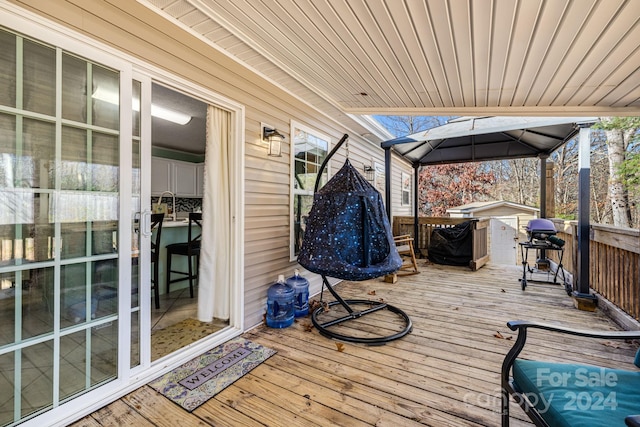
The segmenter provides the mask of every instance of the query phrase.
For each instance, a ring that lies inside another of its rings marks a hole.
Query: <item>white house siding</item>
[[[350,134],[349,159],[361,171],[364,164],[371,165],[372,159],[384,164],[384,153],[379,147],[352,133],[324,115],[312,109],[305,103],[235,62],[214,48],[136,2],[131,0],[88,1],[82,0],[28,0],[12,2],[149,64],[174,76],[191,81],[199,86],[245,106],[245,174],[244,309],[245,329],[261,323],[265,307],[267,288],[279,274],[290,275],[298,265],[289,258],[289,216],[290,170],[289,161],[290,121],[294,120],[330,137],[335,144],[345,132]],[[273,158],[266,156],[266,148],[260,137],[260,122],[274,126],[286,136],[282,158]],[[411,166],[394,156],[392,179],[392,204],[394,214],[410,214],[410,207],[400,205],[400,171],[412,172]],[[330,165],[332,173],[336,172],[344,160],[344,148],[335,156]],[[320,278],[309,276],[312,294],[320,290]]]
[[[414,169],[403,161],[398,160],[400,156],[392,155],[392,175],[391,180],[392,188],[391,203],[393,216],[413,216],[413,196],[415,189],[413,188],[414,182]],[[402,205],[402,189],[401,185],[402,173],[403,172],[411,177],[411,187],[410,191],[411,197],[411,203],[408,205]]]

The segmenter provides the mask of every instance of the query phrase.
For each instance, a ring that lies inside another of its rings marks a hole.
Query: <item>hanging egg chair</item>
[[[347,160],[338,173],[320,190],[315,194],[312,208],[308,218],[303,244],[297,261],[307,269],[315,273],[345,280],[361,281],[378,277],[395,272],[401,267],[402,261],[395,246],[380,194]]]
[[[381,301],[363,300],[345,300],[329,285],[327,277],[353,281],[362,281],[394,273],[403,265],[395,245],[380,193],[355,169],[347,159],[341,169],[318,191],[319,181],[326,164],[349,136],[345,135],[324,160],[318,173],[313,203],[306,225],[303,243],[297,262],[310,271],[321,275],[323,279],[323,291],[326,286],[336,300],[328,304],[329,307],[340,305],[347,315],[324,322],[319,319],[326,313],[322,306],[312,312],[312,322],[322,335],[345,341],[372,344],[381,344],[401,337],[409,333],[412,327],[411,320],[403,311]],[[328,328],[381,310],[387,310],[397,315],[402,325],[397,332],[390,335],[367,337],[347,335],[333,331]]]

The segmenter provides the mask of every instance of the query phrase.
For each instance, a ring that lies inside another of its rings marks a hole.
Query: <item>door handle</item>
[[[143,236],[146,237],[150,237],[152,234],[150,227],[151,219],[151,211],[147,209],[147,210],[143,211],[141,215],[140,227],[140,231]]]

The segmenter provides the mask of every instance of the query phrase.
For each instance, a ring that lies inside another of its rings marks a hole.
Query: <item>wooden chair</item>
[[[394,241],[399,254],[401,256],[403,263],[399,270],[391,274],[385,274],[384,281],[388,283],[396,283],[398,276],[403,276],[412,275],[420,273],[418,269],[413,243],[414,239],[409,235],[404,235],[394,236]]]
[[[399,254],[403,260],[403,264],[398,271],[398,275],[402,276],[405,275],[411,275],[421,273],[418,269],[414,248],[413,243],[414,239],[409,235],[401,235],[399,236],[394,236],[394,241]]]
[[[190,295],[192,299],[194,297],[193,286],[193,281],[198,277],[198,272],[201,238],[202,213],[189,213],[188,237],[188,241],[183,243],[175,243],[166,246],[167,252],[167,264],[166,281],[167,293],[170,293],[170,284],[189,279]],[[187,256],[188,272],[171,270],[172,258],[175,255]],[[175,279],[171,279],[171,273],[179,274],[183,276]]]
[[[162,226],[164,218],[164,213],[158,214],[151,214],[151,231],[156,231],[155,237],[151,242],[151,261],[152,265],[151,288],[154,292],[154,301],[156,310],[160,308],[159,301],[159,286],[158,282],[159,276],[159,260],[160,246]]]

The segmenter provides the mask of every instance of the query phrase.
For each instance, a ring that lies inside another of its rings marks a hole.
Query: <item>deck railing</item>
[[[590,229],[589,283],[591,288],[637,320],[640,320],[640,230],[619,228],[609,225],[591,224]],[[558,232],[557,236],[565,241],[565,247],[563,263],[564,269],[572,275],[577,271],[577,222],[558,219],[552,219]],[[548,253],[549,258],[558,263],[557,253]]]
[[[488,236],[489,218],[459,218],[437,217],[419,217],[418,230],[418,237],[414,242],[414,246],[417,253],[424,257],[428,256],[428,250],[431,234],[434,228],[447,228],[471,220],[472,222],[472,259],[470,265],[470,269],[477,270],[488,262]],[[414,237],[414,217],[406,216],[395,216],[393,220],[392,230],[394,235],[403,235],[407,234]]]
[[[590,260],[589,279],[590,287],[636,320],[640,320],[640,230],[632,229],[623,229],[608,225],[592,224],[590,228]],[[577,271],[577,222],[558,219],[552,219],[558,232],[557,236],[565,241],[563,261],[563,268],[571,279]],[[422,256],[426,258],[432,229],[440,227],[450,227],[470,219],[466,218],[419,217],[418,236],[415,243],[416,251]],[[488,236],[489,218],[481,218],[473,220],[473,259],[470,266],[475,271],[488,261]],[[393,217],[393,235],[408,234],[414,236],[414,218],[406,216]],[[548,251],[546,255],[557,264],[559,251]]]

